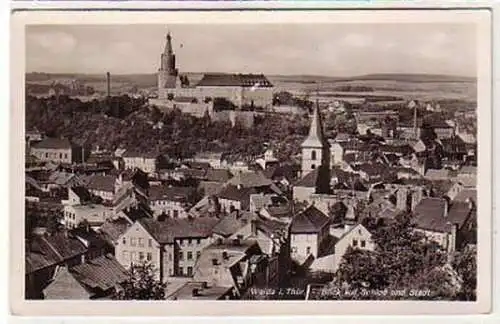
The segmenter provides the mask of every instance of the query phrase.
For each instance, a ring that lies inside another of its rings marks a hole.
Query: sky
[[[219,72],[264,73],[270,75],[300,75],[353,76],[374,73],[414,73],[476,76],[476,30],[473,24],[432,24],[428,23],[388,24],[333,24],[264,24],[216,25],[211,24],[189,25],[185,24],[167,25],[50,25],[28,26],[26,30],[26,72],[67,73],[104,73],[108,71],[115,74],[155,73],[158,69],[167,31],[171,32],[179,72]]]

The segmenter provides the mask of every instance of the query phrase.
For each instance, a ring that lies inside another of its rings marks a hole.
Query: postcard
[[[19,11],[12,14],[11,193],[11,308],[15,315],[209,315],[460,314],[488,313],[491,306],[491,12],[487,10],[379,10],[365,11],[347,10],[295,11]]]

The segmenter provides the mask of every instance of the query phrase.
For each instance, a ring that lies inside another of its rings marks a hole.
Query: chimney
[[[111,79],[110,72],[107,72],[106,74],[107,90],[107,97],[109,98],[111,95]]]
[[[250,222],[251,230],[251,234],[253,235],[257,235],[257,221],[255,219],[251,219]]]

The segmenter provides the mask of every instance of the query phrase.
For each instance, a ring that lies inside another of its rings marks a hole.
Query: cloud
[[[74,51],[77,45],[77,41],[73,35],[60,31],[55,31],[51,32],[42,32],[34,34],[29,39],[36,45],[52,53],[57,54],[68,54]]]

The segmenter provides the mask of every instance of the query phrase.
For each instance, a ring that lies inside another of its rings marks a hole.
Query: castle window
[[[316,160],[316,151],[313,150],[311,153],[311,160]]]

